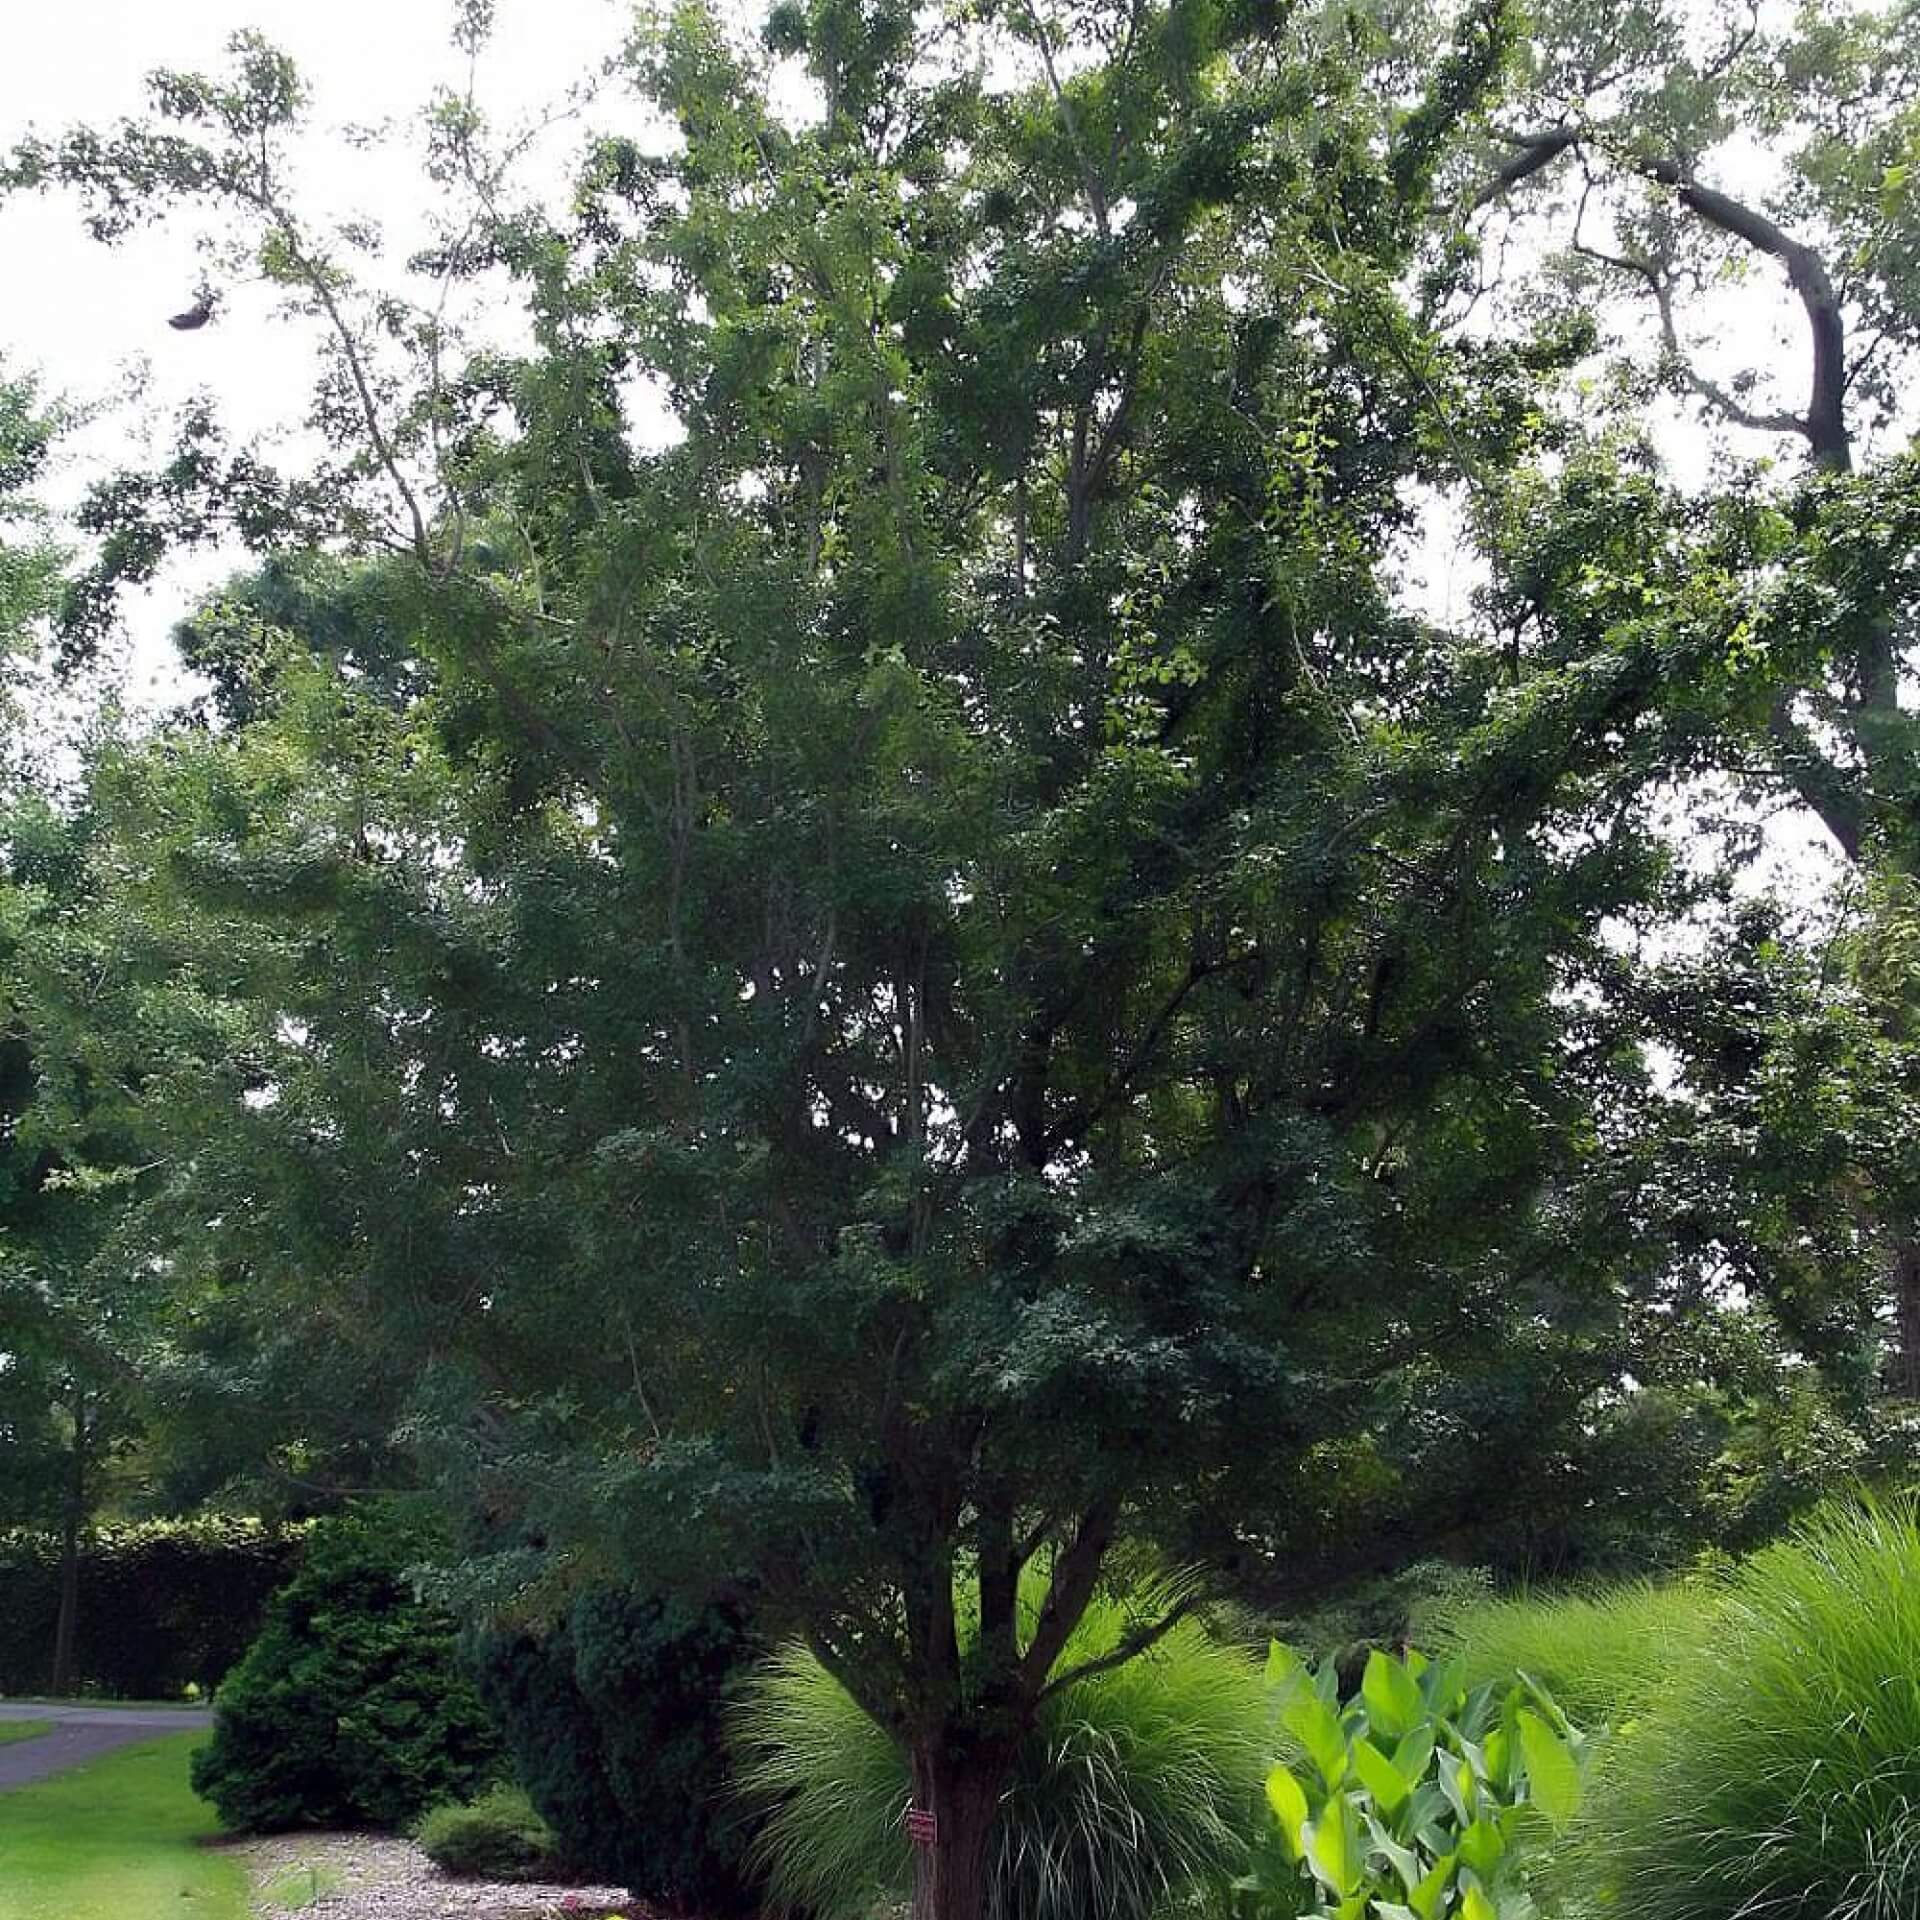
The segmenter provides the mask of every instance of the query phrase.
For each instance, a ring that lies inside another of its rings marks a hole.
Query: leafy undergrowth
[[[54,1724],[49,1720],[39,1719],[0,1721],[0,1746],[40,1737],[51,1731]]]
[[[185,1733],[130,1747],[44,1781],[0,1795],[0,1920],[117,1920],[190,1914],[193,1920],[247,1920],[249,1883],[240,1862],[199,1844],[218,1829],[210,1809],[195,1797],[188,1782],[189,1756],[205,1736]]]

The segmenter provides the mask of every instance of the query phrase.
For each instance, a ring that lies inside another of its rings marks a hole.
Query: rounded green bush
[[[535,1879],[551,1867],[556,1847],[553,1834],[522,1788],[500,1783],[470,1802],[438,1804],[419,1819],[413,1838],[438,1867],[451,1875],[492,1879]]]
[[[1223,1881],[1243,1860],[1271,1751],[1270,1713],[1258,1665],[1189,1619],[1144,1654],[1068,1688],[1043,1705],[1002,1805],[990,1863],[989,1920],[1146,1920],[1173,1896]],[[759,1667],[747,1684],[734,1721],[742,1789],[766,1814],[756,1845],[774,1907],[812,1912],[822,1920],[862,1920],[880,1904],[901,1899],[911,1884],[911,1856],[901,1825],[909,1775],[904,1755],[807,1650],[796,1645]],[[1062,1657],[1063,1666],[1100,1656],[1165,1599],[1151,1592],[1096,1600]]]
[[[1827,1512],[1743,1565],[1713,1623],[1640,1721],[1628,1723],[1613,1741],[1592,1799],[1595,1817],[1574,1857],[1578,1877],[1607,1896],[1607,1910],[1643,1920],[1909,1920],[1920,1911],[1920,1543],[1920,1514],[1907,1500],[1890,1506],[1863,1502]]]
[[[304,1826],[404,1827],[434,1802],[470,1797],[500,1772],[499,1740],[458,1657],[456,1624],[448,1614],[415,1598],[404,1572],[422,1553],[418,1533],[373,1516],[351,1516],[316,1527],[300,1574],[271,1601],[261,1634],[218,1691],[212,1739],[193,1759],[193,1785],[230,1827],[266,1832]]]

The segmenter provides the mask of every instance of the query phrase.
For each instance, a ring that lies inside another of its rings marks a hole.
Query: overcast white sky
[[[51,134],[78,120],[100,125],[143,108],[146,75],[158,66],[218,71],[229,34],[253,26],[293,55],[312,88],[316,129],[323,137],[347,126],[392,125],[400,138],[362,153],[327,138],[326,161],[302,187],[332,214],[371,214],[403,238],[425,196],[405,135],[437,85],[465,85],[465,61],[450,45],[451,5],[438,0],[11,0],[0,80],[0,148],[32,129]],[[171,332],[165,318],[190,303],[200,271],[190,222],[136,235],[110,249],[88,239],[70,200],[21,196],[0,203],[0,260],[7,262],[0,305],[0,357],[40,376],[45,391],[101,413],[67,443],[55,494],[69,499],[148,418],[163,418],[195,390],[212,389],[238,437],[271,432],[300,418],[311,375],[310,341],[272,317],[264,290],[235,289],[220,324],[197,334]],[[498,0],[496,31],[478,73],[480,98],[495,121],[512,124],[551,106],[622,41],[632,10],[620,0]],[[212,558],[176,570],[134,611],[136,700],[170,676],[165,633],[196,583],[226,571]],[[582,137],[577,122],[547,134],[555,174]]]

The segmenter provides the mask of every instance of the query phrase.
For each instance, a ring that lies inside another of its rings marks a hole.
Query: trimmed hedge
[[[301,1573],[272,1601],[262,1634],[218,1692],[213,1740],[194,1757],[191,1780],[228,1826],[265,1832],[305,1826],[404,1827],[437,1802],[468,1799],[500,1776],[499,1740],[460,1659],[456,1624],[447,1612],[417,1599],[405,1575],[423,1552],[419,1533],[376,1513],[324,1521],[314,1528]]]
[[[479,1641],[473,1655],[481,1693],[505,1733],[513,1770],[573,1866],[663,1906],[713,1915],[745,1912],[757,1904],[745,1862],[751,1835],[733,1793],[727,1750],[725,1711],[729,1687],[757,1655],[742,1611],[722,1604],[700,1609],[639,1592],[605,1589],[586,1592],[548,1635],[494,1634]]]
[[[98,1529],[82,1548],[74,1691],[114,1699],[171,1699],[193,1686],[209,1692],[239,1660],[258,1631],[270,1596],[293,1575],[304,1541],[301,1532],[270,1532],[254,1520],[208,1519],[189,1522],[156,1522]],[[0,1694],[43,1693],[49,1683],[60,1590],[60,1542],[56,1536],[33,1533],[0,1534]]]

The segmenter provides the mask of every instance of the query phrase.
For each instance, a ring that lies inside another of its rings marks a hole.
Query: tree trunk
[[[1894,1396],[1920,1400],[1920,1240],[1902,1237],[1895,1245],[1891,1269],[1894,1318],[1894,1345],[1888,1372],[1888,1386]]]
[[[993,1746],[955,1754],[951,1740],[916,1747],[912,1759],[913,1814],[932,1817],[930,1832],[923,1829],[914,1839],[914,1878],[912,1920],[985,1920],[990,1846],[1012,1760],[1011,1751]]]
[[[49,1690],[54,1697],[64,1697],[72,1691],[80,1591],[80,1549],[87,1513],[88,1476],[87,1467],[88,1434],[84,1396],[76,1393],[73,1404],[74,1424],[67,1488],[63,1509],[60,1590]]]

